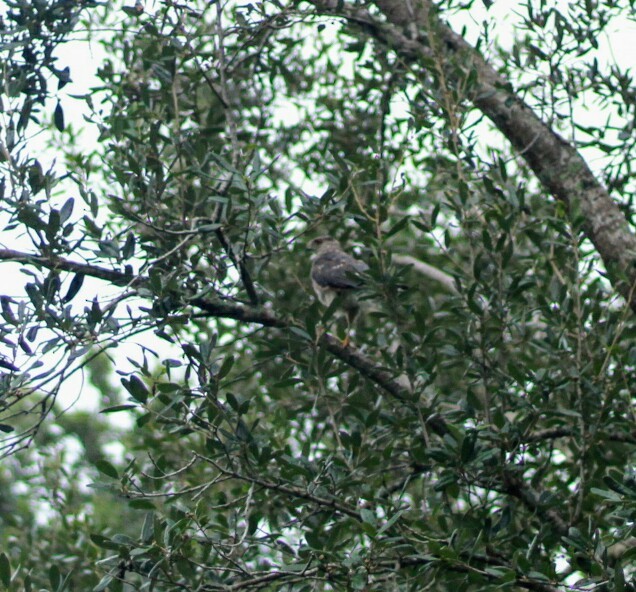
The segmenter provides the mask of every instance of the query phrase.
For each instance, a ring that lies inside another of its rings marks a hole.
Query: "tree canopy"
[[[98,591],[329,590],[636,590],[635,366],[636,240],[634,225],[636,88],[629,62],[611,54],[612,33],[633,19],[634,0],[518,2],[509,15],[510,41],[502,38],[503,0],[368,0],[160,1],[117,6],[92,0],[7,0],[1,10],[0,171],[1,260],[7,281],[1,295],[0,426],[4,467],[0,475],[0,581],[6,590]],[[363,308],[347,342],[338,300],[325,308],[311,291],[309,241],[320,235],[331,235],[368,267],[358,296]],[[96,82],[89,92],[78,92],[74,81],[84,75],[59,56],[67,47],[94,52]],[[68,400],[93,396],[98,412],[68,406]]]

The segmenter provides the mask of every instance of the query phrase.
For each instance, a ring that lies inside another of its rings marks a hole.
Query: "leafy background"
[[[117,8],[96,2],[9,1],[2,16],[2,263],[23,273],[19,288],[2,296],[2,418],[3,446],[0,581],[9,590],[491,590],[633,590],[635,539],[633,283],[632,229],[634,86],[628,68],[599,60],[598,41],[634,9],[631,2],[517,4],[518,28],[511,46],[497,42],[498,1],[486,12],[476,47],[525,104],[517,123],[534,113],[544,122],[539,143],[561,133],[563,145],[582,150],[622,218],[616,232],[624,247],[617,255],[603,240],[604,219],[579,195],[596,190],[574,161],[563,177],[575,187],[569,200],[529,145],[520,150],[513,131],[500,134],[486,118],[489,99],[509,88],[482,93],[484,71],[475,57],[453,48],[442,21],[476,13],[477,3],[295,2],[161,2]],[[309,280],[308,239],[329,232],[371,267],[362,298],[371,305],[354,332],[352,347],[343,347],[344,321],[315,302]],[[75,94],[73,66],[56,59],[57,50],[78,37],[102,46],[95,89]],[[80,373],[101,413],[67,408],[60,400],[74,397]],[[88,147],[68,112],[80,103],[95,141]],[[418,10],[412,24],[399,22],[401,9]]]

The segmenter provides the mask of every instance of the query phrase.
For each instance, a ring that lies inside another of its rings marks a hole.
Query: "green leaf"
[[[485,570],[486,572],[497,579],[500,584],[511,582],[515,581],[516,577],[514,570],[502,567],[486,567]]]
[[[475,449],[475,445],[477,437],[477,433],[473,430],[468,432],[463,439],[461,447],[460,456],[462,463],[467,463],[473,458]]]
[[[302,338],[302,340],[308,341],[312,340],[311,336],[304,330],[299,327],[295,326],[290,326],[289,328],[290,332]],[[331,313],[339,307],[334,300],[333,307],[329,306],[323,317],[323,322],[326,322],[328,320],[327,313]],[[328,315],[331,316],[331,314]]]
[[[617,477],[621,478],[618,471],[612,471],[612,474],[603,477],[603,482],[612,490],[622,495],[627,496],[634,495],[632,491],[622,483],[617,480]]]
[[[135,253],[136,240],[135,235],[130,231],[127,236],[124,244],[122,248],[122,258],[127,260],[133,257]]]
[[[4,552],[0,552],[0,580],[6,588],[9,588],[11,581],[11,566],[9,560],[7,556]]]
[[[394,514],[378,531],[378,535],[383,533],[392,527],[400,518],[404,512],[403,510],[400,510]]]
[[[406,216],[394,225],[384,236],[385,240],[386,239],[398,233],[402,230],[407,227],[410,221],[410,216]]]
[[[0,302],[2,313],[1,311],[2,316],[6,322],[14,326],[18,324],[18,320],[15,316],[10,304],[14,302],[14,300],[6,296],[0,296]]]
[[[102,592],[107,589],[113,580],[113,576],[109,574],[103,576],[99,583],[93,588],[93,592]]]
[[[607,499],[616,502],[621,502],[623,497],[613,491],[599,489],[601,488],[592,487],[590,491],[593,494]]]
[[[144,13],[144,12],[143,8],[138,8],[136,4],[135,6],[124,6],[120,9],[128,15],[138,17]]]
[[[47,226],[40,217],[38,210],[31,206],[27,206],[19,210],[17,218],[21,222],[31,229],[43,231],[47,228]]]
[[[63,109],[60,102],[58,101],[54,111],[54,123],[56,128],[61,132],[63,132],[65,128],[64,114]]]
[[[240,407],[240,404],[235,396],[235,395],[230,392],[226,392],[226,399],[231,408],[235,411],[238,411]]]
[[[82,219],[83,221],[88,235],[94,238],[99,238],[104,230],[99,226],[88,216],[84,216]]]
[[[115,479],[120,478],[116,469],[111,463],[107,461],[102,459],[95,462],[95,467],[102,473],[106,475]]]
[[[63,205],[60,211],[60,223],[64,225],[70,217],[73,211],[74,205],[74,198],[70,196]]]
[[[234,364],[235,359],[233,355],[228,355],[230,356],[226,356],[218,372],[218,378],[219,380],[223,378],[228,375],[232,368]]]
[[[147,512],[144,518],[144,521],[142,526],[141,539],[143,543],[148,543],[153,540],[154,534],[154,528],[155,512]]]
[[[98,547],[110,550],[119,550],[120,544],[115,543],[110,539],[104,536],[97,534],[90,534],[90,538],[93,543]]]
[[[135,400],[143,404],[147,403],[149,392],[143,381],[135,375],[133,375],[128,379],[124,378],[120,379],[122,384]]]
[[[362,508],[360,511],[361,518],[364,523],[369,524],[375,527],[377,523],[377,518],[374,512],[367,508]]]
[[[81,273],[78,273],[73,276],[69,288],[62,300],[65,303],[70,302],[77,294],[81,288],[83,284],[85,275]]]
[[[120,404],[103,409],[99,412],[105,414],[109,413],[113,413],[133,409],[137,409],[139,406],[132,404]]]
[[[549,577],[545,574],[537,571],[531,571],[526,575],[531,578],[536,580],[548,582],[551,581]]]
[[[61,574],[56,564],[52,563],[49,569],[49,580],[51,584],[52,589],[56,591],[59,587],[61,582]]]
[[[305,539],[307,543],[312,549],[321,550],[323,549],[326,541],[324,536],[321,533],[314,531],[309,530],[304,533]]]
[[[128,502],[129,507],[138,510],[154,510],[155,506],[152,502],[146,499],[133,499]]]

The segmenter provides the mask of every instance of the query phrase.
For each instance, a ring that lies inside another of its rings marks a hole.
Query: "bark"
[[[458,292],[455,281],[453,277],[432,266],[409,255],[393,255],[393,261],[401,265],[412,266],[413,270],[439,283],[449,292],[456,295]]]
[[[537,116],[513,91],[509,82],[500,75],[474,48],[442,22],[430,0],[374,0],[375,5],[384,18],[374,15],[368,10],[351,6],[338,0],[310,0],[319,12],[340,15],[408,61],[417,61],[424,67],[433,59],[442,61],[443,71],[449,82],[462,85],[469,75],[475,78],[467,98],[492,121],[528,164],[546,190],[568,206],[573,216],[582,216],[586,235],[594,245],[602,260],[614,286],[636,312],[636,239],[625,217],[602,184],[595,176],[577,149]]]
[[[54,271],[62,271],[85,275],[107,281],[118,286],[136,286],[139,282],[139,278],[129,273],[121,272],[116,270],[65,259],[55,255],[46,256],[37,254],[32,254],[9,249],[0,249],[0,261],[8,261],[28,265],[32,265],[39,268],[45,268]]]
[[[323,347],[346,364],[359,372],[384,392],[401,401],[413,401],[414,396],[408,382],[379,365],[377,361],[356,348],[351,346],[344,346],[340,340],[326,332],[319,336],[315,345]],[[61,271],[79,274],[103,280],[118,286],[125,286],[135,289],[141,288],[148,283],[148,277],[123,273],[119,271],[67,259],[57,256],[44,256],[7,249],[0,249],[0,261],[14,262],[55,271]],[[284,330],[293,331],[293,322],[279,316],[270,308],[245,305],[236,302],[217,299],[195,297],[185,300],[183,294],[174,294],[174,302],[192,305],[203,311],[204,315],[214,318],[224,318]],[[426,420],[432,430],[440,434],[446,433],[446,424],[438,415],[433,415]],[[313,345],[308,341],[308,348]]]

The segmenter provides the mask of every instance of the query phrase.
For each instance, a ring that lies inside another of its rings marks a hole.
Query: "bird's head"
[[[312,239],[307,245],[309,249],[316,251],[318,253],[324,252],[330,249],[341,249],[339,241],[332,237],[327,235],[325,235]]]

